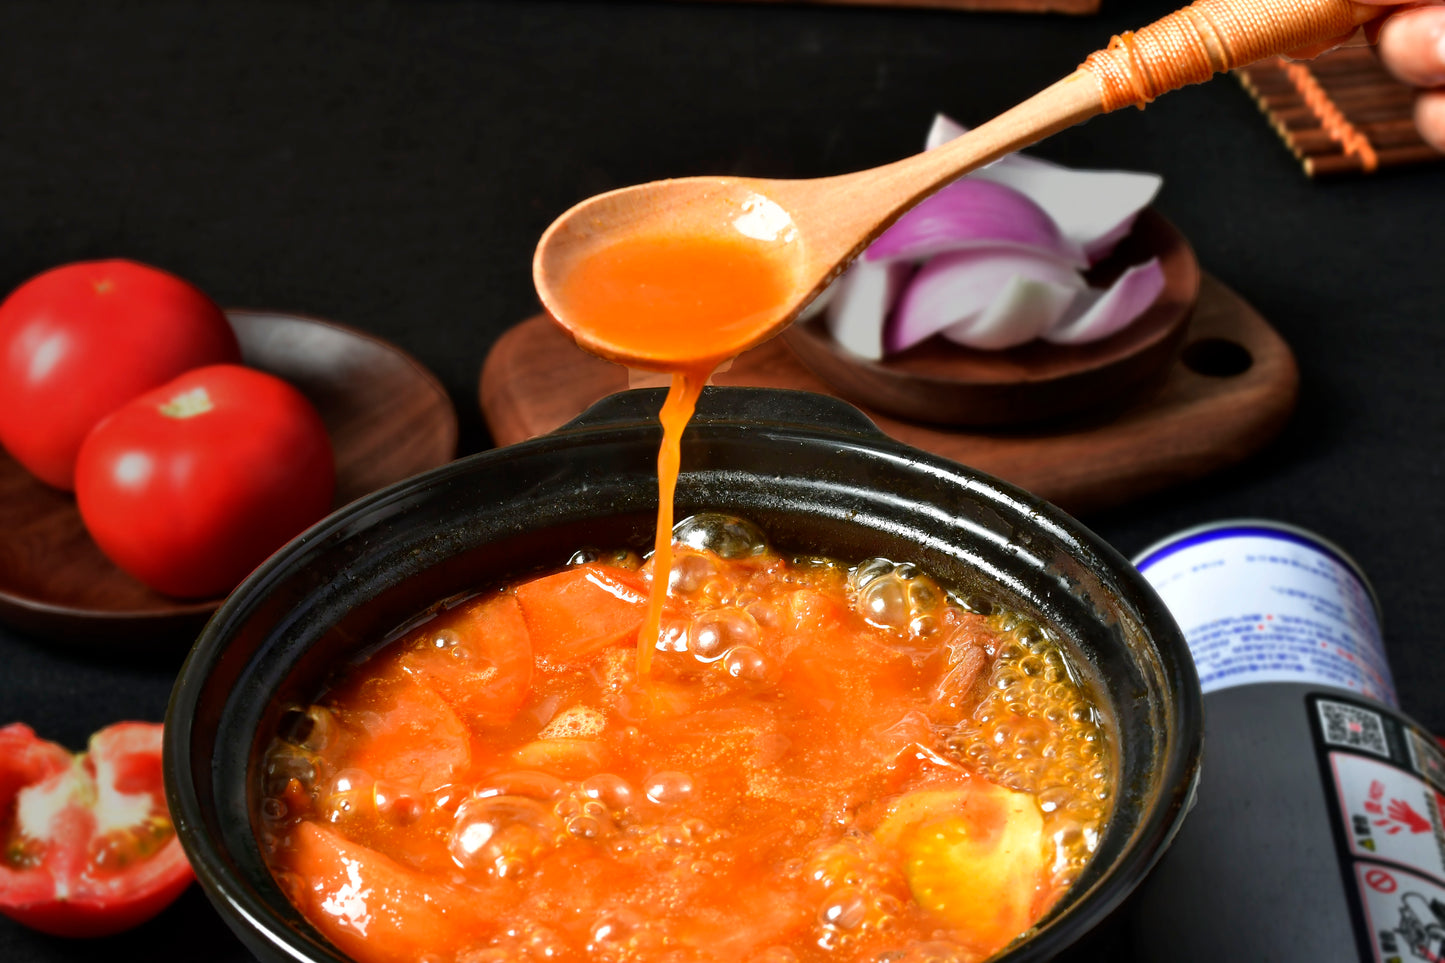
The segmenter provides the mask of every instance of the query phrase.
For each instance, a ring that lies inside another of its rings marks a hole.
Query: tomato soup
[[[625,238],[576,263],[562,287],[560,299],[565,308],[565,327],[584,334],[588,348],[604,355],[657,358],[689,366],[713,366],[748,346],[772,321],[791,286],[791,276],[771,254],[780,241],[761,240],[733,232],[691,235],[647,235]]]
[[[547,960],[656,961],[977,961],[1004,949],[1043,916],[1087,864],[1108,814],[1116,776],[1100,714],[1058,640],[1046,628],[1002,606],[965,597],[905,562],[797,557],[777,551],[744,519],[697,515],[678,524],[666,569],[629,551],[583,551],[560,571],[500,586],[434,610],[352,668],[311,704],[290,707],[264,756],[257,826],[264,856],[282,889],[317,930],[356,960],[452,963]],[[666,582],[655,653],[644,678],[633,655],[653,586]]]

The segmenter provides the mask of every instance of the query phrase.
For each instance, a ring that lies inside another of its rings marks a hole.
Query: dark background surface
[[[463,454],[491,445],[475,399],[485,352],[503,330],[537,311],[529,273],[532,248],[544,227],[574,201],[606,189],[665,176],[711,172],[810,177],[867,167],[916,151],[936,110],[976,124],[1063,75],[1111,35],[1167,12],[1167,4],[1105,0],[1103,14],[1084,19],[798,5],[519,2],[313,3],[246,2],[95,4],[44,0],[0,6],[0,290],[64,261],[122,255],[165,267],[196,282],[223,305],[299,310],[360,327],[403,346],[441,377],[459,410]],[[1188,524],[1248,515],[1282,519],[1323,533],[1355,556],[1378,587],[1402,709],[1435,731],[1445,731],[1439,637],[1442,614],[1442,349],[1445,345],[1445,164],[1317,185],[1306,179],[1236,82],[1223,78],[1057,135],[1036,152],[1068,164],[1159,171],[1166,179],[1157,207],[1191,239],[1203,266],[1249,299],[1294,347],[1303,375],[1298,410],[1269,449],[1235,469],[1084,520],[1126,555]],[[178,660],[98,657],[0,627],[0,721],[25,720],[47,737],[80,748],[91,731],[120,718],[161,719]],[[175,908],[133,934],[100,942],[55,941],[0,920],[0,959],[9,963],[130,958],[240,960],[246,956],[194,887]]]

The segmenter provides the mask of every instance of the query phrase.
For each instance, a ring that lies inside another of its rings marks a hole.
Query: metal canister
[[[1205,697],[1205,755],[1197,802],[1175,843],[1139,894],[1129,921],[1135,959],[1154,961],[1376,961],[1380,963],[1445,960],[1445,760],[1435,739],[1399,711],[1382,640],[1379,601],[1363,572],[1343,549],[1308,531],[1281,522],[1248,519],[1210,524],[1173,535],[1141,552],[1134,563],[1171,609],[1194,655]]]

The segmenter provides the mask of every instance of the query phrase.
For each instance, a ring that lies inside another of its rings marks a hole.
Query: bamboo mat
[[[1419,136],[1413,120],[1414,91],[1384,70],[1370,47],[1343,47],[1306,62],[1273,58],[1233,71],[1311,178],[1368,172],[1381,168],[1442,160],[1445,156],[1428,145]]]
[[[1003,11],[1023,13],[1058,13],[1080,15],[1097,13],[1101,0],[801,0],[803,2],[894,8],[922,8],[989,11]],[[754,0],[752,2],[781,2],[794,3],[800,0]]]

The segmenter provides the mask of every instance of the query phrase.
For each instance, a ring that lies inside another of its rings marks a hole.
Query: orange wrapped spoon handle
[[[1348,0],[1199,0],[1137,31],[1116,35],[1107,47],[1090,55],[1081,67],[1098,81],[1104,113],[1130,104],[1141,107],[1161,94],[1209,79],[1213,74],[1345,37],[1363,23],[1382,13],[1381,8]]]

